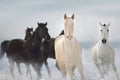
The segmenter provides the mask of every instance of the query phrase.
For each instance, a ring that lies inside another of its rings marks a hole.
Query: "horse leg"
[[[41,72],[41,68],[38,67],[40,66],[36,63],[37,64],[33,63],[32,64],[32,65],[37,74],[37,80],[40,80],[38,79],[42,78],[41,74],[40,70]]]
[[[45,60],[45,65],[47,69],[47,71],[51,77],[51,73],[50,70],[48,66],[47,60]]]
[[[74,73],[75,66],[67,65],[66,69],[67,71],[70,76],[71,80],[76,80],[76,77]]]
[[[30,68],[30,64],[25,64],[27,69],[26,75],[27,77],[29,72],[31,79],[32,80],[32,76]]]
[[[14,64],[13,60],[9,59],[9,65],[10,63],[9,67],[11,68],[9,68],[12,76],[14,80],[15,76],[14,78]]]
[[[80,63],[77,64],[77,67],[81,76],[81,80],[86,80],[85,77],[83,68],[82,61],[81,59]]]
[[[60,71],[64,79],[66,80],[66,76],[67,74],[65,66],[62,62],[57,61]]]
[[[20,75],[22,75],[22,73],[20,67],[20,63],[16,63],[17,65],[18,70]]]
[[[58,70],[60,70],[59,66],[58,65],[56,61],[56,64],[55,64]]]
[[[106,80],[110,80],[108,78],[108,72],[109,66],[109,62],[104,65],[102,65],[103,73]]]
[[[101,69],[99,64],[97,63],[95,63],[95,64],[99,71],[103,79],[105,79]]]
[[[117,78],[117,80],[120,80],[119,77],[115,64],[114,60],[112,63],[112,66]]]

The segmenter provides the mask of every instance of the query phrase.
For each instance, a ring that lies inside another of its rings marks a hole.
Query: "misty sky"
[[[52,37],[56,37],[61,31],[64,27],[64,20],[63,18],[65,13],[69,15],[70,17],[74,12],[75,16],[75,25],[74,34],[79,41],[97,41],[100,37],[100,27],[99,22],[105,23],[109,24],[107,23],[111,22],[110,29],[110,40],[113,41],[120,41],[120,0],[0,0],[0,38],[1,40],[19,38],[24,38],[25,32],[26,27],[32,27],[35,29],[37,26],[37,22],[48,22],[48,23],[47,27],[49,28],[49,32]]]

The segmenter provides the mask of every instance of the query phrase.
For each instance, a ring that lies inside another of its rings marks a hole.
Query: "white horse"
[[[115,52],[111,45],[110,44],[108,38],[109,34],[109,30],[110,22],[108,25],[104,24],[102,25],[100,22],[101,28],[101,39],[92,49],[92,58],[95,64],[99,70],[101,75],[104,80],[110,80],[108,78],[108,74],[107,74],[109,67],[110,64],[112,64],[113,70],[114,70],[117,77],[117,80],[120,80],[116,69],[115,62]]]
[[[55,48],[56,60],[59,67],[61,71],[64,78],[66,78],[67,72],[70,76],[71,80],[77,79],[76,78],[76,77],[74,73],[75,66],[76,67],[77,67],[79,71],[79,72],[81,75],[81,79],[84,80],[85,80],[84,72],[83,71],[82,56],[82,50],[80,46],[79,47],[79,42],[75,39],[73,35],[74,21],[74,15],[70,16],[72,17],[67,17],[65,13],[64,17],[65,25],[64,30],[65,34],[61,36],[58,37],[55,41]]]

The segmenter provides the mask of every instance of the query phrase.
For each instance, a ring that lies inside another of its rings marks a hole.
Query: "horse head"
[[[66,13],[64,16],[65,25],[64,23],[65,27],[64,30],[65,34],[69,40],[70,39],[74,36],[73,35],[74,23],[74,13],[71,17],[67,17]]]
[[[25,40],[27,40],[31,38],[33,34],[33,28],[31,28],[27,27],[26,31]]]
[[[111,23],[107,24],[102,24],[100,21],[101,29],[101,40],[103,44],[107,43],[109,35],[109,27]]]
[[[37,32],[39,36],[40,37],[46,40],[51,38],[50,37],[50,36],[48,32],[48,28],[45,26],[47,26],[47,22],[45,23],[38,23],[37,22],[38,26],[36,30],[36,34]]]
[[[28,27],[27,26],[26,33],[31,33],[32,35],[33,31],[33,27],[30,28]]]

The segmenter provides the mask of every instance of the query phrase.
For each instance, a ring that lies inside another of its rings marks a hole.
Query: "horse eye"
[[[109,32],[109,30],[106,31]]]

